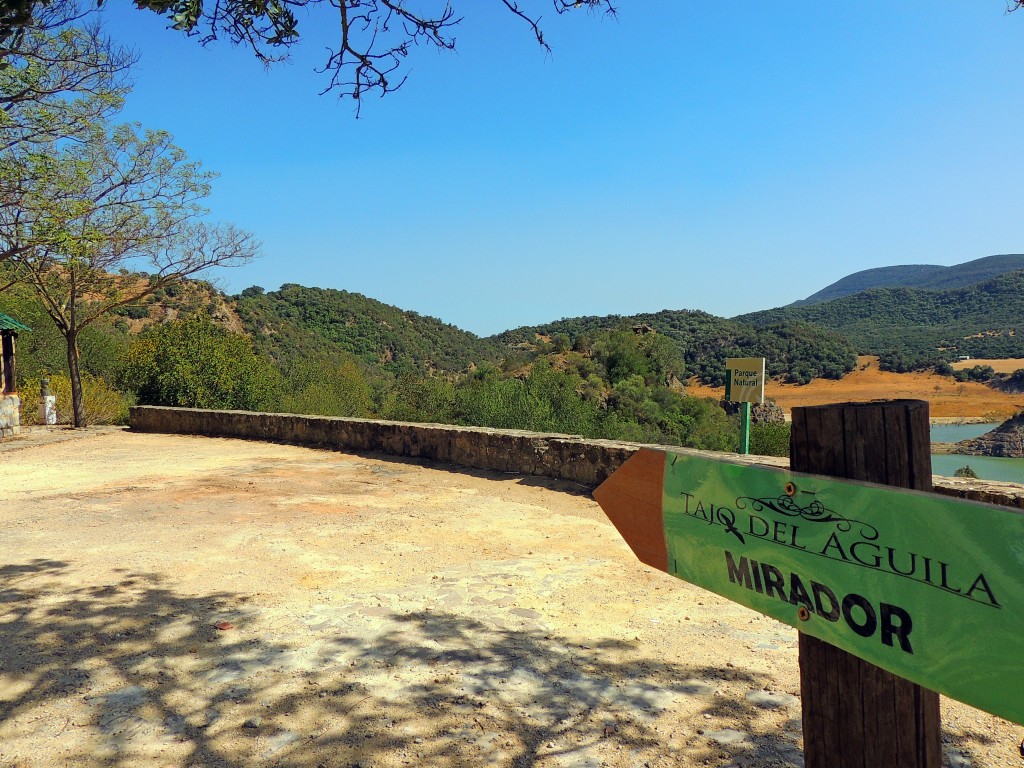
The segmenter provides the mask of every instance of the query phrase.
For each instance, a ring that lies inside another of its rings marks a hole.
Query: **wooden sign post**
[[[805,768],[940,768],[942,761],[939,694],[884,670],[813,636],[800,632],[799,641]],[[925,401],[892,401],[888,402],[794,408],[791,438],[791,469],[796,471],[926,491],[932,491],[928,405]]]
[[[918,400],[793,409],[792,471],[737,463],[694,452],[641,449],[595,491],[594,497],[641,561],[799,629],[806,768],[940,768],[939,692],[1019,723],[1024,723],[1024,604],[1024,517],[1020,511],[932,494],[927,404]]]

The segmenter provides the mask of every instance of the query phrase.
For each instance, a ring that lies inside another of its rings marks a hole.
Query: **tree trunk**
[[[77,347],[77,332],[71,331],[65,333],[67,356],[72,395],[73,421],[73,427],[80,428],[86,426],[86,421],[79,363],[79,351]]]

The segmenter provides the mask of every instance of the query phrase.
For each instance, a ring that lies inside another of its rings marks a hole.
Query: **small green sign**
[[[1024,724],[1024,515],[1013,510],[934,495],[669,453],[666,460],[662,504],[670,573],[818,637],[895,674],[1015,722]]]

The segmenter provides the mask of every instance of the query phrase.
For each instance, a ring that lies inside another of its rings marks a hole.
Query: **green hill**
[[[989,256],[954,266],[926,265],[907,265],[891,266],[865,270],[849,275],[819,291],[805,299],[795,302],[790,306],[804,306],[829,301],[876,288],[896,288],[900,287],[942,290],[966,287],[990,280],[1008,272],[1024,269],[1024,253]]]
[[[799,307],[791,306],[744,315],[734,319],[766,327],[782,322],[799,321],[814,323],[845,335],[863,354],[878,354],[889,358],[889,366],[895,370],[917,368],[940,361],[954,360],[961,355],[996,358],[1024,357],[1024,270],[1008,273],[970,287],[939,291],[910,288],[887,288],[871,290],[831,301]]]
[[[646,326],[668,337],[677,347],[685,363],[685,371],[676,373],[681,377],[697,376],[706,383],[716,385],[724,384],[724,364],[727,357],[766,357],[769,375],[782,377],[790,381],[804,383],[816,377],[838,378],[855,367],[855,348],[839,335],[798,320],[789,320],[757,327],[749,323],[717,317],[700,311],[682,310],[665,310],[625,317],[617,315],[593,316],[565,319],[539,326],[521,327],[493,337],[506,345],[533,343],[538,336],[567,335],[571,343],[578,344],[580,338],[593,337],[597,332],[625,326],[641,329]]]
[[[258,288],[247,289],[235,298],[237,312],[248,334],[252,336],[258,349],[280,363],[336,351],[352,354],[367,364],[394,370],[408,369],[461,371],[481,362],[497,360],[502,352],[497,344],[434,318],[398,308],[350,291],[306,287],[295,284],[284,284],[278,291],[266,292]]]

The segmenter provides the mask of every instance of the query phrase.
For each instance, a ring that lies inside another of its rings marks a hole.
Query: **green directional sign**
[[[782,621],[902,677],[1024,725],[1024,515],[1020,511],[930,494],[808,475],[642,448],[593,493],[607,515],[641,561]]]
[[[709,460],[701,457],[669,453],[665,456],[662,512],[668,572],[800,629],[905,678],[1019,723],[1024,723],[1024,515],[1008,509],[927,494]]]

